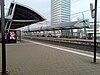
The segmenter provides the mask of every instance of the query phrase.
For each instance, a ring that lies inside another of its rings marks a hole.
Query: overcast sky
[[[37,11],[44,17],[49,21],[50,21],[50,15],[51,11],[50,13],[51,3],[50,5],[51,1],[52,0],[15,0],[15,2],[17,2],[25,5],[28,6]],[[71,0],[71,14],[80,12],[88,10],[90,10],[90,3],[94,3],[95,0]],[[84,18],[83,17],[81,12],[80,14],[72,15],[71,19],[73,20],[71,21],[75,20]],[[85,19],[90,18],[91,18],[90,11],[86,11],[88,12],[84,12],[84,15]],[[7,9],[9,5],[11,1],[12,1],[14,0],[5,0],[5,6]],[[100,8],[98,10],[99,15],[98,13],[98,18],[100,21]],[[99,3],[100,5],[100,0],[98,0],[98,6],[99,8],[100,6]]]
[[[93,5],[95,0],[72,0],[71,9],[71,14],[84,11],[89,10],[90,10],[90,3],[93,3]],[[91,16],[90,11],[86,11],[88,12],[84,12],[84,18],[87,19],[89,18],[90,20]],[[74,17],[81,18],[82,20],[83,17],[81,12],[79,15],[79,13],[75,15],[72,15],[72,19],[76,18]],[[100,8],[98,8],[98,18],[100,21]],[[100,7],[100,6],[99,3],[100,5],[100,0],[98,0],[98,7]],[[75,3],[75,1],[76,1],[76,2]]]
[[[15,0],[15,2],[19,2],[20,3],[28,6],[32,8],[37,11],[48,20],[50,20],[50,6],[51,8],[50,4],[51,2],[50,1],[52,0]],[[89,4],[92,3],[94,3],[95,0],[71,0],[71,14],[83,11],[89,10],[90,8]],[[11,1],[14,1],[12,0],[5,0],[5,3],[7,4],[5,4],[8,9],[8,7]],[[84,15],[86,16],[91,12],[87,11],[89,12],[85,12]],[[99,8],[100,6],[99,3],[100,5],[100,0],[98,0],[98,6]],[[81,13],[77,15],[77,13],[75,17],[78,16],[82,16]],[[98,9],[100,12],[100,8]],[[73,14],[73,16],[74,16],[74,15]]]

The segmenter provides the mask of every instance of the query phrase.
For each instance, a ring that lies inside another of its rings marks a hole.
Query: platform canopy
[[[11,2],[9,9],[5,18],[6,22],[5,23],[5,29],[14,29],[26,26],[32,24],[46,20],[40,15],[40,14],[31,8],[22,4],[14,2]],[[1,29],[1,21],[0,22],[0,31]],[[0,19],[1,20],[1,17]]]
[[[84,24],[85,23],[84,25],[82,21],[77,21],[69,22],[65,22],[53,25],[44,27],[35,28],[30,31],[45,31],[58,30],[64,30],[68,29],[66,30],[71,29],[76,29],[89,28],[89,25],[88,20],[85,20]]]

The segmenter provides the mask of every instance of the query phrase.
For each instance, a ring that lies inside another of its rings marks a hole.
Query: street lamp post
[[[94,12],[95,10],[94,21],[94,63],[96,63],[96,28],[97,16],[97,0],[95,0],[95,8]]]
[[[97,0],[95,0],[95,8],[93,10],[93,4],[91,2],[90,7],[91,13],[91,17],[94,18],[94,57],[93,62],[96,63],[96,29],[97,17]]]
[[[5,19],[4,6],[4,0],[1,0],[1,26],[2,38],[2,74],[6,74],[6,51],[5,38]]]

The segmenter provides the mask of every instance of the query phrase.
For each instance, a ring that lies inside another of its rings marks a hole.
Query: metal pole
[[[5,19],[4,6],[4,0],[1,0],[1,26],[2,38],[2,74],[6,74],[6,52],[5,39]]]
[[[96,28],[97,16],[97,0],[95,0],[95,8],[94,12],[95,10],[94,22],[94,63],[96,63]]]
[[[84,12],[82,12],[83,20],[84,32],[86,38],[87,31],[86,33],[86,25],[84,16]]]

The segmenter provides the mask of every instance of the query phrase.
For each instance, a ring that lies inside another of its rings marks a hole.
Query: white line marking
[[[38,42],[36,42],[28,40],[23,40],[25,41],[36,44],[48,47],[60,50],[65,51],[76,54],[89,57],[93,58],[93,55],[85,54],[86,53],[81,53],[76,51],[72,51],[67,49],[57,47],[45,44]],[[97,56],[96,58],[100,60],[100,57]]]

